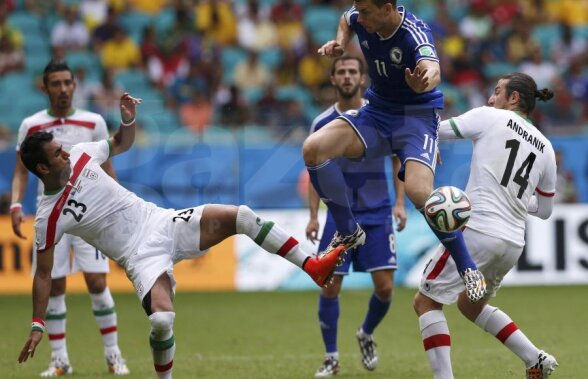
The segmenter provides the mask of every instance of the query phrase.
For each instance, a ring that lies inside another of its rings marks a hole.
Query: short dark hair
[[[507,97],[509,97],[514,91],[518,92],[520,96],[519,107],[521,111],[528,115],[534,110],[536,103],[536,98],[542,101],[547,101],[554,97],[554,92],[546,88],[539,90],[537,89],[537,85],[534,79],[526,74],[517,72],[504,75],[499,79],[509,80],[506,85]]]
[[[52,59],[45,67],[43,73],[43,84],[47,87],[49,75],[55,72],[66,71],[70,72],[73,80],[74,76],[72,71],[65,61],[61,60]]]
[[[341,61],[352,60],[358,61],[360,73],[363,75],[365,70],[364,67],[364,63],[362,59],[356,56],[348,55],[343,55],[338,57],[337,57],[333,60],[331,68],[331,75],[332,77],[335,73],[336,69],[336,64]]]
[[[20,146],[20,157],[25,167],[39,178],[41,178],[41,174],[37,170],[37,164],[45,164],[49,165],[49,162],[43,146],[53,140],[54,136],[51,132],[37,131],[26,137]]]

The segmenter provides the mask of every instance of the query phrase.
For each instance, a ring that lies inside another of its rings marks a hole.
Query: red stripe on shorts
[[[429,274],[426,279],[431,280],[436,279],[441,272],[445,266],[447,261],[450,256],[450,254],[447,248],[436,263],[433,269]]]
[[[497,333],[496,338],[502,342],[503,344],[516,330],[517,332],[518,328],[514,322],[511,322],[503,328]]]
[[[446,334],[436,334],[424,339],[423,343],[425,350],[427,350],[439,347],[447,346],[451,346],[451,342],[450,335]]]

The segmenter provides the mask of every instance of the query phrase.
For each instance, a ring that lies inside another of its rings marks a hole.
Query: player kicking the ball
[[[329,250],[318,257],[311,257],[302,249],[297,241],[272,221],[262,219],[248,207],[210,204],[179,210],[163,209],[143,200],[120,185],[105,173],[100,165],[110,157],[127,151],[134,143],[136,107],[141,101],[125,93],[120,99],[121,126],[113,138],[96,142],[75,144],[69,153],[48,132],[35,132],[26,137],[20,147],[21,159],[26,168],[40,178],[46,191],[40,201],[35,220],[36,242],[38,263],[33,282],[33,316],[32,329],[18,359],[21,363],[32,357],[44,331],[44,318],[51,287],[51,274],[55,245],[65,233],[79,236],[122,266],[131,280],[151,323],[150,342],[155,369],[159,378],[171,378],[175,346],[173,328],[175,314],[173,304],[175,288],[173,265],[179,261],[204,255],[208,249],[234,234],[245,234],[267,251],[281,256],[304,270],[320,286],[328,285],[335,269],[345,255],[344,246]]]
[[[524,246],[525,223],[527,214],[546,219],[551,215],[556,185],[556,164],[554,151],[549,141],[528,119],[535,106],[536,100],[547,101],[553,97],[553,92],[547,89],[538,91],[535,81],[526,74],[514,73],[503,76],[497,83],[494,93],[488,101],[489,107],[480,107],[441,123],[439,134],[440,139],[468,138],[474,142],[470,175],[466,190],[472,204],[472,213],[464,233],[464,239],[473,259],[486,279],[487,293],[480,302],[469,302],[454,262],[448,258],[450,254],[441,246],[424,271],[419,290],[414,299],[414,308],[418,315],[423,342],[435,379],[452,379],[453,375],[450,357],[451,342],[447,322],[442,309],[443,305],[457,302],[458,308],[464,316],[500,341],[525,363],[527,379],[546,379],[558,365],[554,357],[537,348],[516,325],[506,313],[487,303],[495,295],[503,278],[516,264]]]

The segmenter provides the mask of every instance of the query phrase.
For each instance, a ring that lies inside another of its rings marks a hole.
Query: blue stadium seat
[[[299,102],[305,106],[309,104],[312,104],[313,100],[311,95],[305,87],[299,86],[284,86],[277,88],[276,97],[281,100],[294,100]]]
[[[244,90],[243,89],[242,94],[245,100],[248,104],[254,104],[265,95],[265,88],[249,88]]]
[[[326,29],[330,30],[334,33],[336,33],[337,27],[341,16],[341,12],[332,7],[324,6],[309,6],[304,13],[304,24],[307,30],[313,32],[318,29]]]
[[[517,71],[517,66],[504,62],[494,62],[492,63],[488,63],[483,66],[483,72],[486,78],[497,78],[503,75],[508,73]]]
[[[51,59],[51,55],[48,50],[40,50],[32,54],[27,54],[25,58],[25,65],[26,71],[34,75],[42,73],[45,67]]]
[[[223,67],[223,80],[227,83],[232,83],[234,79],[234,74],[235,68],[238,63],[246,59],[247,55],[246,51],[241,48],[235,47],[225,47],[221,53],[221,60]]]
[[[137,89],[144,89],[146,85],[150,87],[148,78],[146,74],[142,71],[133,69],[134,70],[121,71],[116,74],[115,80],[125,88],[125,90],[132,91],[137,91]]]
[[[157,35],[164,33],[171,29],[175,22],[175,14],[173,9],[168,7],[163,10],[162,12],[158,13],[157,17],[154,18],[154,26],[156,30]]]
[[[538,42],[540,44],[543,57],[546,58],[551,55],[551,47],[555,41],[557,41],[561,34],[559,25],[555,24],[546,24],[544,25],[538,25],[532,30],[532,35]]]
[[[121,14],[120,22],[123,27],[128,33],[137,43],[141,43],[142,34],[145,27],[150,26],[153,22],[153,16],[140,12],[132,11]]]
[[[283,59],[283,55],[281,50],[276,48],[271,48],[263,50],[259,54],[259,58],[260,62],[264,64],[268,69],[273,70],[281,63]]]
[[[21,11],[17,10],[17,11],[10,13],[8,19],[8,23],[21,31],[25,38],[28,31],[35,30],[33,29],[40,30],[41,25],[40,18],[36,15],[25,11]]]
[[[100,57],[96,54],[90,51],[71,51],[66,54],[65,59],[70,68],[75,69],[79,67],[83,67],[90,71],[96,68],[101,68]]]

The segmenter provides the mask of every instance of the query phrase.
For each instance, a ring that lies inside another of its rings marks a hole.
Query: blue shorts
[[[435,173],[439,119],[437,110],[433,108],[413,110],[408,109],[403,112],[389,112],[369,104],[366,105],[357,110],[351,110],[342,114],[339,118],[345,120],[355,131],[360,138],[365,148],[364,157],[368,159],[395,154],[399,157],[403,165],[399,177],[404,179],[404,166],[407,160],[416,160],[428,166]]]
[[[348,251],[345,260],[342,265],[335,269],[334,274],[339,275],[348,275],[350,267],[353,262],[353,272],[372,272],[381,270],[396,269],[397,265],[395,246],[395,239],[392,218],[391,216],[380,224],[374,225],[361,225],[366,234],[366,239],[365,244],[354,249]],[[324,251],[330,242],[336,230],[336,225],[330,218],[325,225],[319,247],[319,251]]]

